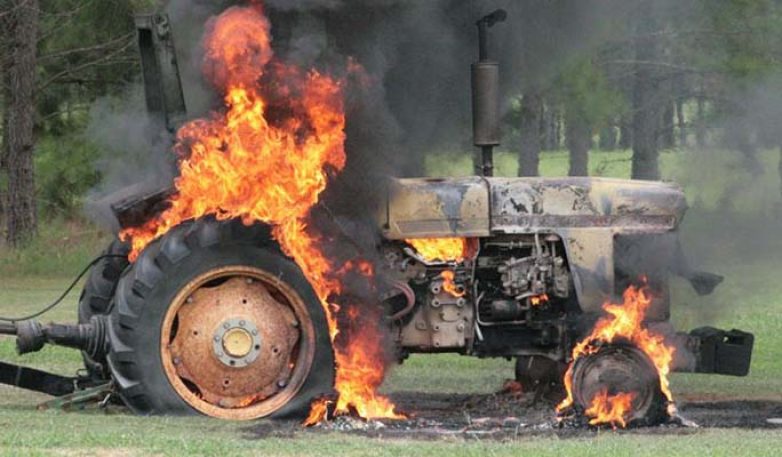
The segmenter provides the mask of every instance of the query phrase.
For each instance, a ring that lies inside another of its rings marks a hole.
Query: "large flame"
[[[396,417],[391,402],[375,393],[385,374],[378,319],[362,326],[362,332],[351,332],[337,342],[340,321],[350,322],[359,312],[355,304],[335,303],[342,291],[342,277],[347,274],[359,274],[370,278],[374,272],[367,262],[351,262],[341,268],[335,268],[323,252],[321,236],[308,223],[309,212],[327,186],[329,174],[341,171],[345,165],[345,115],[343,103],[343,81],[313,70],[308,71],[274,60],[271,46],[270,25],[258,1],[249,6],[231,8],[209,22],[204,41],[205,56],[203,69],[206,76],[224,95],[225,111],[186,124],[178,131],[175,149],[180,156],[179,164],[180,174],[175,183],[176,191],[164,212],[140,227],[123,230],[121,237],[132,242],[131,260],[135,260],[144,247],[183,222],[211,215],[221,220],[241,218],[247,225],[259,221],[273,225],[273,234],[285,253],[295,260],[311,284],[325,309],[337,364],[335,391],[339,394],[337,412],[356,411],[364,417]]]
[[[412,246],[419,255],[427,262],[434,262],[438,261],[445,262],[460,262],[469,256],[471,244],[469,239],[465,238],[447,237],[443,238],[423,238],[409,239],[405,240],[408,244]]]
[[[581,357],[596,353],[602,344],[609,344],[620,340],[633,344],[645,353],[653,363],[659,375],[661,391],[669,402],[669,414],[674,414],[673,400],[668,378],[675,351],[674,347],[666,344],[663,336],[653,333],[643,326],[647,311],[652,302],[652,296],[648,286],[631,286],[624,291],[622,304],[604,303],[603,308],[608,315],[598,320],[590,335],[576,345],[573,350],[571,363],[565,375],[564,380],[567,396],[557,407],[559,413],[573,404],[572,378],[575,362]],[[614,426],[618,424],[624,427],[626,418],[632,406],[632,396],[619,394],[612,396],[607,393],[595,397],[585,413],[590,419],[590,424],[595,425],[608,423]]]
[[[602,390],[593,398],[589,408],[585,409],[585,414],[590,418],[589,423],[592,425],[609,424],[613,427],[619,426],[624,427],[627,425],[626,418],[627,413],[630,409],[635,398],[636,394],[632,393],[622,392],[611,396],[606,390]]]

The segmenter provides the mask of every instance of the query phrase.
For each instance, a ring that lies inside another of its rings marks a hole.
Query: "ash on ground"
[[[306,429],[297,421],[263,421],[247,428],[250,438],[293,437],[306,433],[345,433],[372,437],[431,440],[455,438],[467,439],[510,440],[527,436],[549,435],[564,438],[589,436],[611,430],[610,426],[593,427],[585,421],[557,421],[555,410],[558,398],[521,391],[509,383],[499,392],[491,394],[450,394],[411,392],[397,392],[390,395],[398,410],[408,415],[406,420],[364,420],[359,418],[340,416]],[[695,433],[699,428],[782,428],[782,420],[779,425],[768,418],[782,418],[782,401],[700,401],[681,401],[678,405],[678,415],[661,424],[652,426],[633,426],[626,429],[617,429],[614,433],[677,434]]]

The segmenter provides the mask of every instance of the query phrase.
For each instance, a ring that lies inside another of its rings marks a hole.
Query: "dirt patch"
[[[455,438],[505,440],[528,436],[556,436],[560,438],[574,438],[594,435],[599,432],[598,428],[585,426],[563,426],[557,422],[554,413],[556,399],[509,391],[494,394],[472,395],[397,392],[391,396],[398,408],[410,417],[405,421],[366,421],[344,417],[307,429],[292,421],[264,421],[247,429],[251,438],[292,437],[300,433],[340,432],[372,437],[429,440]],[[617,432],[622,433],[667,434],[690,434],[702,428],[733,428],[756,429],[782,428],[767,419],[782,418],[782,402],[775,401],[741,400],[710,401],[690,401],[677,405],[682,419],[652,427],[634,428]]]

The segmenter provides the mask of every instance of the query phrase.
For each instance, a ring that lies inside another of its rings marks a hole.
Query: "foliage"
[[[564,108],[565,120],[581,119],[594,129],[599,129],[609,124],[615,119],[622,116],[627,111],[627,104],[623,95],[617,88],[610,85],[603,70],[588,57],[584,57],[575,60],[565,67],[559,77],[554,83],[553,100]]]
[[[100,182],[100,175],[96,169],[95,162],[100,156],[100,151],[80,134],[72,134],[65,136],[46,136],[38,140],[35,153],[35,164],[37,171],[37,189],[39,208],[44,214],[60,214],[66,216],[77,214],[81,207],[82,201],[86,193]]]

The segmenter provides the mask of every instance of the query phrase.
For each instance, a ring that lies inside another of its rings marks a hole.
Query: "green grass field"
[[[123,456],[146,455],[406,455],[622,456],[733,455],[776,456],[782,447],[782,432],[774,430],[698,429],[687,433],[665,434],[660,431],[601,432],[565,440],[553,434],[497,442],[472,439],[414,440],[371,438],[302,429],[285,438],[257,438],[258,423],[225,423],[202,418],[144,418],[122,413],[39,411],[34,407],[47,397],[7,387],[0,387],[0,455],[92,455]],[[709,161],[691,152],[664,154],[662,166],[666,178],[681,181],[694,207],[681,229],[687,250],[702,261],[703,268],[723,274],[727,278],[713,296],[697,297],[683,281],[673,281],[674,321],[681,330],[707,324],[750,331],[757,336],[751,375],[744,378],[674,374],[672,383],[676,396],[682,400],[703,398],[754,399],[782,401],[782,239],[778,235],[782,224],[773,217],[780,197],[775,154],[766,153],[767,174],[753,178],[733,169],[729,155],[716,153]],[[45,231],[40,242],[22,253],[0,252],[0,315],[21,314],[37,309],[55,298],[90,257],[97,254],[107,237],[96,231],[60,223]],[[497,390],[505,379],[512,377],[512,363],[502,360],[482,360],[450,355],[414,356],[390,374],[383,391],[460,392],[491,392]],[[79,353],[53,347],[23,358],[15,356],[12,339],[0,338],[0,360],[18,362],[71,375],[80,365]],[[592,172],[606,176],[626,176],[629,169],[628,153],[599,153],[592,155]],[[430,169],[440,162],[449,164],[439,175],[468,173],[469,158],[440,157],[428,159]],[[564,153],[546,153],[542,165],[544,175],[566,174],[567,162]],[[56,321],[74,319],[78,290],[45,319]],[[497,161],[502,174],[513,174],[513,157],[500,154]]]

